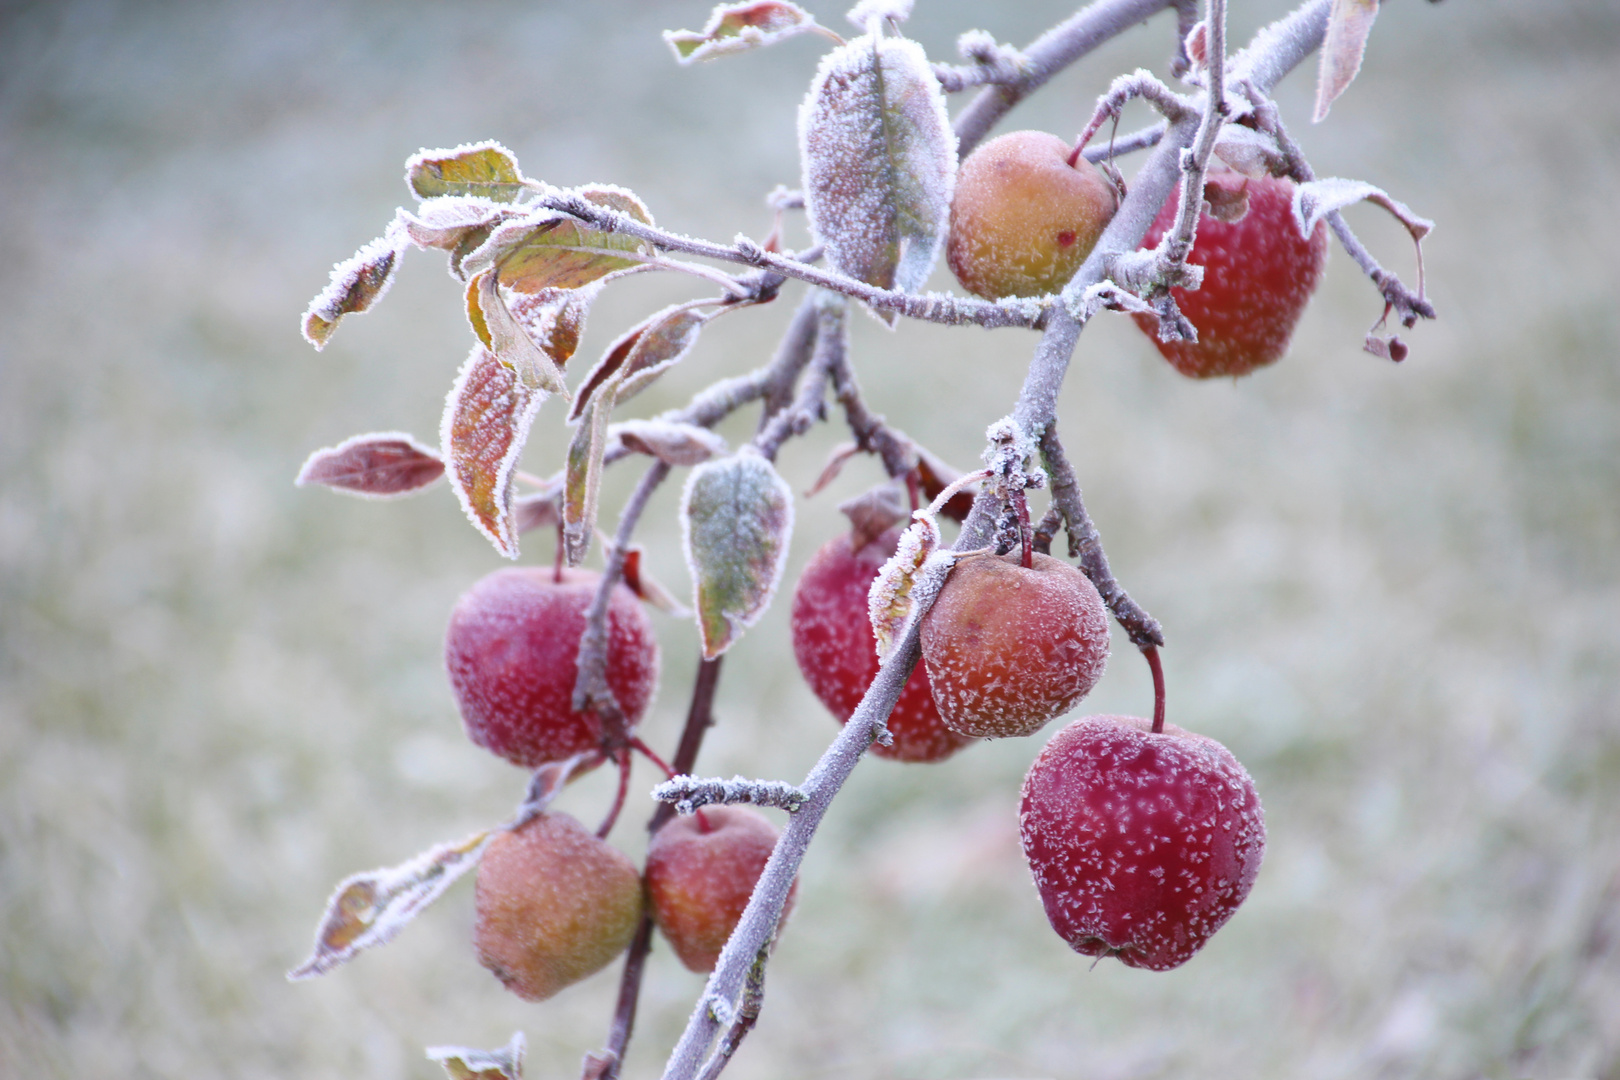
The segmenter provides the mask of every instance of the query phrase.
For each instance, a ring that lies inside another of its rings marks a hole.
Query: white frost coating
[[[507,1045],[501,1049],[489,1050],[450,1046],[428,1047],[425,1052],[427,1059],[440,1063],[451,1077],[466,1075],[480,1077],[492,1071],[504,1080],[522,1080],[526,1042],[523,1032],[515,1033]],[[450,1061],[457,1061],[461,1067],[460,1073],[451,1067]]]
[[[1287,175],[1288,162],[1273,135],[1235,124],[1224,124],[1218,136],[1213,152],[1224,163],[1241,174],[1256,179],[1268,175]]]
[[[486,197],[468,195],[435,197],[422,202],[415,213],[403,208],[396,209],[395,224],[418,248],[440,248],[453,247],[467,231],[519,213],[508,204],[502,204]]]
[[[327,287],[312,300],[301,321],[303,335],[318,351],[324,348],[339,319],[347,314],[363,312],[384,297],[392,285],[404,244],[403,233],[392,224],[384,235],[369,242],[347,259],[334,264]]]
[[[728,448],[725,440],[717,434],[704,428],[682,422],[653,419],[635,419],[612,425],[607,429],[609,442],[616,438],[631,450],[651,455],[673,466],[692,466],[725,454]]]
[[[1434,227],[1434,223],[1415,214],[1405,205],[1374,185],[1361,181],[1338,178],[1325,178],[1298,185],[1294,190],[1292,205],[1293,216],[1302,236],[1309,237],[1324,216],[1359,201],[1366,200],[1383,207],[1403,223],[1415,241],[1422,241]]]
[[[566,215],[547,209],[539,209],[503,223],[494,229],[484,243],[467,255],[462,264],[463,272],[469,277],[493,266],[497,255],[516,242],[525,234],[542,225],[564,219]]]
[[[842,272],[875,286],[913,293],[926,282],[942,247],[956,174],[956,139],[947,117],[944,96],[921,47],[908,39],[865,35],[825,56],[798,115],[805,204],[813,231],[826,244],[829,263]]]
[[[929,512],[917,511],[912,524],[901,533],[894,553],[882,565],[868,589],[868,615],[874,634],[876,651],[880,661],[886,660],[910,620],[915,607],[915,590],[929,560],[936,554],[940,539],[938,527]]]
[[[886,19],[898,24],[903,23],[910,17],[915,0],[861,0],[846,13],[846,18],[854,25],[865,33],[873,32],[875,22]]]
[[[366,433],[353,436],[332,447],[317,449],[306,458],[295,479],[295,486],[302,487],[316,482],[355,497],[381,501],[409,496],[436,481],[443,470],[443,463],[439,453],[404,431]],[[334,476],[329,472],[332,464],[349,464],[353,476]],[[435,462],[439,467],[438,474],[427,480],[421,478],[432,474]]]
[[[474,526],[490,540],[502,555],[515,560],[518,556],[518,532],[511,508],[511,479],[534,418],[547,395],[544,391],[529,389],[481,345],[475,345],[448,394],[441,424],[441,451],[452,486],[463,509]],[[501,414],[495,415],[477,426],[481,442],[498,439],[504,434],[509,440],[498,462],[492,485],[496,514],[495,526],[486,525],[473,502],[469,490],[473,478],[464,473],[453,437],[456,418],[475,376],[484,377],[495,393],[505,393],[512,406],[499,430],[493,430]],[[499,379],[504,374],[504,387]]]
[[[460,158],[486,151],[493,151],[505,158],[510,164],[515,175],[521,180],[522,176],[516,155],[502,144],[494,140],[486,140],[478,142],[461,144],[449,149],[421,149],[406,160],[404,168],[404,179],[407,187],[415,196],[416,190],[411,178],[414,171],[429,162]]]

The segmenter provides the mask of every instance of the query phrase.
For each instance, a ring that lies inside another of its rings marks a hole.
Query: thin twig
[[[831,369],[835,398],[844,412],[849,427],[860,450],[879,455],[889,476],[895,477],[907,475],[917,465],[917,450],[912,441],[902,433],[886,424],[883,416],[871,412],[864,402],[845,346],[834,360]]]
[[[749,969],[736,1015],[715,1053],[706,1066],[698,1080],[715,1080],[727,1065],[744,1039],[755,1025],[763,1006],[765,974],[769,953],[769,945],[761,948]]]
[[[673,806],[679,814],[689,814],[706,805],[749,804],[796,812],[808,798],[803,790],[781,781],[753,780],[736,775],[730,780],[700,778],[679,773],[653,789],[653,799]]]
[[[824,416],[826,387],[830,366],[844,350],[844,324],[847,318],[847,303],[837,294],[824,293],[817,297],[814,348],[807,372],[792,404],[776,413],[756,436],[752,443],[767,460],[773,461],[781,446],[788,438],[803,434],[813,424]]]

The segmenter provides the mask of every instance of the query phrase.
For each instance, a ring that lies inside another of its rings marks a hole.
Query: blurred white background
[[[471,886],[460,885],[392,945],[314,983],[286,984],[334,882],[504,818],[525,777],[464,741],[440,664],[441,628],[458,592],[501,563],[442,488],[405,503],[369,504],[290,484],[306,453],[360,431],[402,428],[434,442],[444,393],[469,344],[457,290],[437,257],[413,252],[389,298],[317,355],[298,338],[297,319],[328,273],[407,201],[400,164],[415,149],[496,137],[552,183],[617,182],[641,193],[666,227],[719,240],[769,229],[765,192],[797,181],[795,109],[825,43],[813,37],[693,69],[677,68],[657,31],[702,25],[708,3],[61,1],[0,7],[0,765],[0,1074],[23,1077],[435,1077],[424,1044],[498,1045],[525,1030],[534,1077],[569,1076],[606,1035],[617,967],[537,1007],[508,996],[470,954]],[[1319,174],[1367,178],[1439,223],[1426,252],[1440,323],[1418,328],[1399,367],[1359,351],[1379,301],[1339,251],[1285,361],[1238,383],[1181,380],[1125,319],[1102,319],[1085,333],[1063,397],[1062,427],[1119,577],[1166,626],[1171,719],[1224,741],[1256,776],[1272,842],[1252,898],[1197,959],[1167,975],[1089,964],[1050,933],[1016,846],[1016,789],[1044,737],[976,747],[935,768],[865,762],[826,821],[771,973],[765,1016],[729,1075],[744,1078],[1620,1077],[1620,370],[1617,366],[1620,4],[1398,1],[1384,6],[1361,77],[1320,127],[1307,124],[1312,69],[1285,82],[1279,100]],[[1034,335],[905,325],[893,334],[857,318],[855,361],[873,407],[961,467],[1015,396]],[[702,771],[800,779],[835,728],[793,667],[780,603],[731,655]],[[1165,70],[1174,22],[1163,15],[1062,76],[1003,125],[1075,133],[1111,76],[1141,64]],[[765,359],[800,292],[717,324],[641,414]],[[919,2],[910,30],[940,60],[969,27],[1023,45],[1069,10],[1057,3]],[[656,951],[626,1076],[655,1072],[702,982]],[[665,685],[644,734],[661,748],[674,741],[696,655],[692,627],[663,619]],[[580,367],[635,318],[695,288],[640,278],[615,287],[594,311]],[[789,575],[841,525],[833,505],[878,478],[864,461],[800,512]],[[1087,710],[1149,709],[1146,669],[1117,637],[1115,663]],[[645,524],[654,571],[684,594],[670,484]],[[1351,220],[1383,260],[1411,281],[1412,251],[1397,226],[1360,207]],[[782,470],[803,491],[840,430],[788,446]],[[566,441],[557,410],[547,408],[525,462],[549,473]],[[594,822],[608,794],[597,776],[566,794],[563,806]],[[1287,8],[1234,2],[1234,41]],[[639,847],[645,771],[615,839]],[[610,521],[635,471],[619,466],[604,497]],[[809,3],[825,24],[843,28],[843,4]]]

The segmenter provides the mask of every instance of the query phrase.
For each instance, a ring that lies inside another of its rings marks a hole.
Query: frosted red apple
[[[648,896],[657,925],[685,967],[696,972],[710,972],[742,914],[779,836],[777,828],[756,811],[737,806],[708,806],[696,814],[673,818],[652,837],[648,849],[645,878]],[[782,918],[787,916],[794,895],[790,893]]]
[[[559,583],[552,568],[514,567],[499,570],[482,579],[463,595],[453,609],[446,635],[446,665],[467,734],[476,743],[521,766],[532,767],[596,748],[602,743],[602,726],[594,713],[573,710],[571,703],[584,618],[599,581],[597,573],[567,570]],[[644,715],[656,686],[660,660],[653,628],[638,599],[621,584],[612,591],[608,612],[607,682],[632,726]]]
[[[1119,202],[1113,184],[1093,165],[1079,157],[1070,165],[1072,147],[1057,136],[1035,130],[1004,134],[977,147],[961,164],[953,196],[947,254],[950,267],[963,287],[981,297],[1031,296],[1060,291],[1087,257],[1116,211]]]
[[[1132,316],[1176,370],[1190,377],[1242,376],[1285,355],[1291,335],[1319,281],[1326,262],[1327,243],[1324,227],[1319,224],[1309,239],[1301,236],[1290,211],[1294,184],[1282,178],[1249,179],[1232,172],[1210,172],[1205,184],[1231,194],[1246,190],[1248,210],[1243,219],[1231,224],[1202,215],[1188,262],[1205,268],[1202,285],[1197,291],[1171,290],[1182,313],[1198,331],[1198,342],[1159,342],[1157,320],[1145,315]],[[1164,206],[1144,239],[1144,247],[1155,246],[1172,223],[1176,208],[1174,198]]]
[[[848,532],[826,543],[810,560],[796,585],[791,610],[793,649],[800,670],[813,692],[841,723],[848,721],[880,667],[868,614],[868,590],[884,562],[894,553],[901,530],[890,529],[858,550],[853,550]],[[933,762],[945,759],[973,740],[946,728],[940,717],[924,666],[919,664],[908,679],[886,724],[894,741],[890,747],[874,743],[870,750],[878,756],[908,762]]]
[[[1094,716],[1077,720],[1056,734],[1031,766],[1023,787],[1020,828],[1024,850],[1051,926],[1075,951],[1088,956],[1115,956],[1128,966],[1163,971],[1185,963],[1232,915],[1248,894],[1264,857],[1265,825],[1259,798],[1247,772],[1219,742],[1167,724],[1161,734],[1152,734],[1147,720],[1132,717]]]
[[[601,969],[628,947],[641,916],[644,899],[640,877],[630,859],[564,813],[543,813],[512,832],[499,833],[484,854],[477,870],[475,947],[479,960],[510,990],[529,1001],[541,1001]]]
[[[1001,738],[1033,734],[1052,719],[1070,710],[1090,691],[1104,671],[1109,650],[1108,622],[1100,595],[1084,574],[1067,562],[1036,552],[1032,568],[1024,568],[1017,553],[1004,556],[982,555],[958,561],[920,627],[922,657],[941,718],[950,729],[967,736]]]

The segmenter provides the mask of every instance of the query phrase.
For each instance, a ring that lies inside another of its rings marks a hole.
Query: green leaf
[[[528,388],[567,396],[567,389],[560,372],[549,356],[532,340],[527,332],[515,319],[501,295],[493,271],[485,271],[475,277],[469,291],[476,292],[476,306],[487,335],[486,346],[490,348],[501,363],[516,372],[521,382]],[[474,328],[476,333],[479,325],[475,322]]]
[[[562,508],[564,550],[569,566],[578,565],[587,552],[595,529],[608,422],[614,403],[614,388],[610,385],[593,397],[579,422],[567,452]]]
[[[920,46],[904,38],[867,35],[826,55],[798,115],[806,208],[816,235],[826,244],[829,263],[845,274],[878,287],[914,292],[926,282],[944,240],[956,170],[956,140],[947,120],[944,96]]]
[[[518,557],[517,531],[512,510],[512,476],[538,409],[547,395],[544,390],[528,387],[486,347],[477,344],[463,366],[448,397],[441,429],[442,450],[453,489],[472,523],[508,558]]]
[[[392,283],[403,245],[399,236],[391,230],[388,234],[369,243],[348,259],[334,266],[328,286],[312,300],[302,320],[302,334],[318,350],[322,350],[344,315],[365,312],[385,295]]]
[[[446,1046],[427,1048],[426,1056],[442,1065],[451,1080],[522,1080],[526,1043],[522,1032],[517,1032],[506,1046],[497,1050],[484,1050],[462,1047]]]
[[[780,0],[759,0],[755,2],[718,5],[701,31],[665,31],[662,36],[671,47],[678,62],[685,65],[772,44],[800,33],[815,31],[831,34],[818,25],[813,17],[797,5]]]
[[[694,467],[684,490],[681,512],[685,552],[694,584],[694,604],[705,658],[711,659],[724,653],[767,609],[784,569],[793,522],[792,491],[766,459],[748,447],[735,456]]]
[[[536,293],[548,288],[576,289],[614,272],[642,264],[643,243],[623,233],[596,230],[559,211],[541,209],[495,228],[486,241],[462,261],[462,272],[474,274],[494,266],[501,285],[522,293]],[[602,185],[577,188],[574,193],[587,200],[651,225],[651,214],[637,196],[623,189]]]
[[[405,178],[413,194],[420,200],[447,195],[479,196],[502,202],[512,202],[526,191],[515,155],[497,142],[487,141],[448,149],[422,150],[407,160]]]

